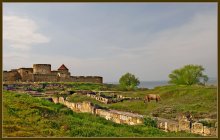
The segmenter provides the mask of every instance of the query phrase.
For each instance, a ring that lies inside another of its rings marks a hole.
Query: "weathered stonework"
[[[81,103],[76,103],[70,102],[66,99],[63,97],[52,97],[52,101],[55,103],[59,103],[63,104],[75,112],[84,112],[89,113],[105,118],[106,120],[110,120],[116,123],[122,124],[135,125],[140,125],[144,123],[144,121],[143,116],[138,114],[127,112],[120,111],[108,109],[103,109],[95,106],[91,103],[86,101]],[[192,123],[192,126],[190,126],[190,121],[184,118],[177,121],[170,120],[162,118],[155,117],[151,119],[153,119],[157,121],[157,127],[167,132],[172,132],[185,131],[191,133],[199,134],[205,136],[217,136],[217,128],[215,127],[211,127],[203,126],[203,124],[198,122]]]
[[[103,78],[99,76],[71,76],[71,75],[68,69],[63,65],[56,71],[51,71],[51,65],[49,64],[35,64],[34,63],[33,68],[22,68],[16,69],[9,71],[4,71],[3,74],[3,80],[4,82],[9,81],[31,82],[84,82],[99,83],[103,83]]]
[[[184,120],[180,120],[179,123],[179,131],[183,131],[190,132],[191,128],[190,130],[190,121]]]
[[[200,123],[195,122],[197,123],[192,123],[192,125],[191,132],[197,134],[203,134],[203,125],[204,124]]]
[[[13,70],[11,71],[4,71],[3,74],[3,81],[19,81],[21,79],[21,75],[19,74],[17,70]]]
[[[142,124],[143,122],[143,116],[141,115],[136,114],[132,113],[119,111],[115,110],[111,110],[96,108],[93,104],[89,102],[75,103],[70,102],[66,100],[62,97],[53,97],[52,99],[54,103],[59,103],[63,104],[75,112],[85,112],[97,115],[103,117],[108,120],[110,120],[116,123],[123,124],[135,125]]]
[[[173,131],[176,132],[178,131],[178,127],[179,127],[177,124],[173,123],[168,123],[168,129],[166,130],[173,132]]]
[[[32,82],[33,80],[33,68],[21,68],[17,70],[21,77],[21,81],[23,82],[24,81]]]

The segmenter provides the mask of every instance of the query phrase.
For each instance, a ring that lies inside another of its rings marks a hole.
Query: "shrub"
[[[204,75],[203,72],[205,70],[202,66],[198,65],[187,65],[179,69],[177,69],[173,71],[172,72],[169,76],[170,80],[169,83],[179,85],[192,85],[197,84],[201,85],[208,81],[208,79],[207,75]]]
[[[144,118],[144,125],[152,127],[157,127],[157,121],[149,117],[145,117],[147,118]]]
[[[45,91],[41,88],[37,88],[36,91],[41,92]]]
[[[206,121],[204,120],[198,122],[201,123],[205,126],[210,127],[215,127],[215,123]]]
[[[137,87],[140,83],[139,79],[135,77],[136,76],[130,73],[127,73],[125,74],[119,79],[120,87],[125,90],[134,90],[136,87],[137,89]]]

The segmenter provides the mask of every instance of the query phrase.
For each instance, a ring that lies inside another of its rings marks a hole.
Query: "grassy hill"
[[[4,91],[3,94],[3,137],[67,137],[182,137],[199,136],[197,135],[182,132],[174,133],[176,132],[168,133],[164,132],[156,128],[152,127],[148,127],[143,125],[137,126],[132,126],[117,124],[111,122],[99,117],[84,113],[75,113],[60,104],[55,104],[43,99],[38,98],[25,94],[18,94],[14,92],[10,92]]]
[[[76,102],[80,102],[85,100],[90,101],[101,106],[113,109],[128,111],[139,113],[144,115],[157,116],[169,119],[175,119],[179,113],[184,113],[188,112],[192,113],[194,117],[198,119],[201,118],[208,118],[217,119],[217,88],[212,86],[173,86],[169,85],[171,86],[166,86],[158,87],[154,89],[150,90],[136,91],[127,91],[115,93],[125,96],[132,97],[141,97],[142,99],[148,94],[159,94],[161,98],[161,101],[157,103],[154,101],[144,104],[144,100],[129,100],[112,104],[104,104],[85,96],[75,94],[70,97],[70,101]]]

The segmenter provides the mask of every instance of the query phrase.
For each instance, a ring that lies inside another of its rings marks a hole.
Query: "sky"
[[[73,76],[102,76],[105,82],[117,82],[121,76],[127,72],[131,73],[138,77],[140,81],[148,81],[169,80],[168,75],[175,69],[180,68],[188,64],[202,65],[205,69],[204,73],[210,77],[217,78],[217,3],[204,3],[3,3],[3,69],[8,70],[23,67],[31,67],[35,64],[52,64],[52,70],[56,70],[64,63]]]

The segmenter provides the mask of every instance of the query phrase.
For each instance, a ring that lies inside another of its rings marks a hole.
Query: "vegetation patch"
[[[18,94],[13,92],[9,92],[3,91],[3,136],[6,137],[66,137],[64,136],[73,137],[193,137],[198,135],[182,132],[174,133],[176,132],[168,133],[164,132],[156,128],[149,126],[142,125],[136,126],[123,125],[114,123],[103,118],[86,113],[74,113],[69,109],[60,104],[55,104],[46,100],[35,97],[25,94]],[[10,109],[10,108],[13,108],[12,115]]]

